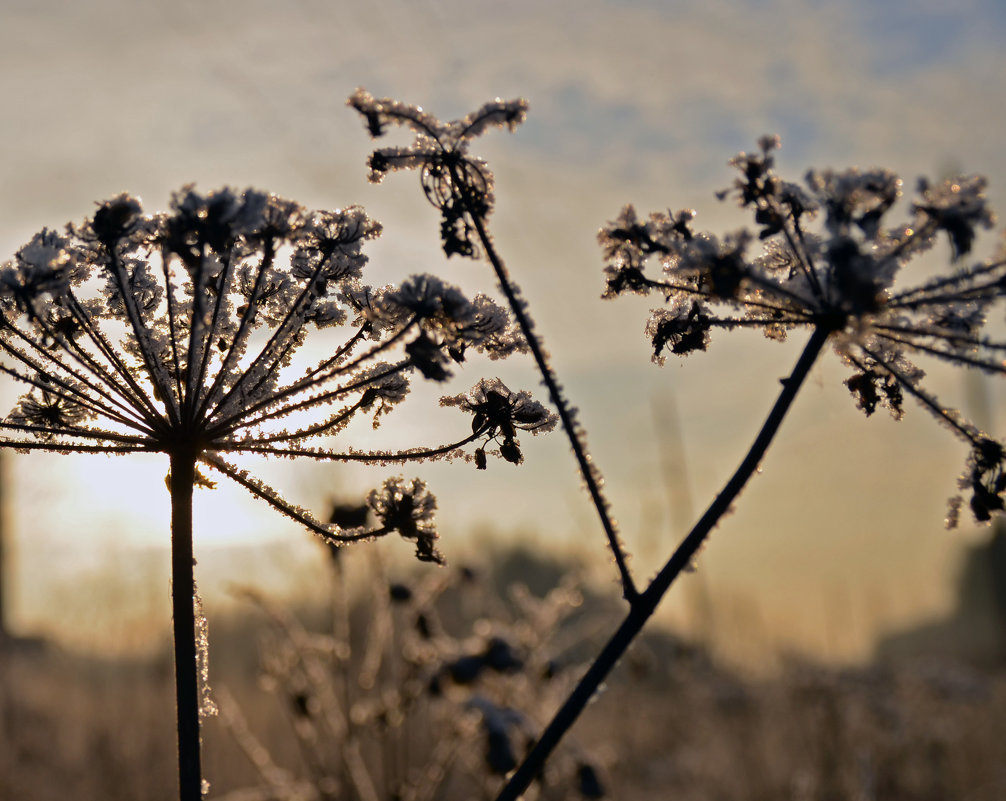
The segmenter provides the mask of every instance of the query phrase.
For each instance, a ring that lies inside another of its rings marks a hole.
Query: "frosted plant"
[[[446,255],[478,256],[479,224],[484,224],[494,205],[494,178],[486,162],[467,153],[470,142],[491,127],[506,127],[512,132],[525,118],[528,104],[522,99],[507,101],[496,99],[462,119],[444,123],[419,107],[388,99],[376,99],[363,89],[358,89],[347,102],[365,117],[370,135],[376,138],[383,135],[390,124],[412,129],[418,136],[410,145],[403,147],[388,147],[375,150],[370,159],[370,181],[379,183],[388,172],[406,169],[419,169],[425,195],[443,215],[441,230]]]
[[[683,355],[708,348],[712,330],[757,326],[771,339],[783,340],[793,328],[812,328],[816,349],[828,341],[853,373],[845,382],[859,407],[869,416],[881,405],[900,420],[905,396],[910,396],[972,448],[961,486],[971,493],[970,507],[976,520],[986,521],[1004,506],[1004,448],[922,387],[923,371],[910,359],[919,354],[997,374],[1005,373],[1006,344],[983,332],[989,308],[1006,294],[1006,248],[989,261],[963,267],[959,263],[970,252],[977,227],[990,228],[995,220],[985,200],[985,178],[964,176],[934,185],[922,180],[908,220],[891,225],[886,218],[902,193],[902,181],[887,169],[809,172],[804,187],[781,179],[774,173],[772,151],[779,145],[776,137],[764,137],[756,154],[740,154],[731,162],[741,173],[734,186],[719,196],[735,195],[741,206],[753,208],[759,231],[744,230],[725,237],[691,231],[693,212],[656,213],[641,221],[630,205],[598,235],[606,258],[607,298],[626,292],[659,293],[665,305],[653,311],[645,329],[656,361],[662,365],[668,353]],[[948,238],[955,270],[912,287],[901,288],[895,281],[908,262],[931,249],[941,234]],[[643,268],[651,258],[660,262],[659,276],[649,277]],[[956,525],[961,498],[952,499],[948,524]],[[748,254],[756,240],[764,245],[759,253]]]
[[[985,202],[985,180],[972,175],[935,186],[921,181],[910,220],[891,226],[886,217],[901,195],[901,180],[886,170],[809,173],[804,187],[776,177],[771,152],[779,145],[776,137],[764,137],[756,154],[740,154],[731,162],[741,176],[720,198],[735,194],[743,208],[753,209],[757,228],[720,237],[692,232],[693,212],[657,213],[642,222],[630,205],[598,235],[607,265],[605,298],[628,292],[660,294],[665,302],[645,324],[655,361],[662,364],[668,352],[679,355],[707,349],[713,329],[759,327],[772,339],[782,339],[795,327],[811,328],[811,335],[755,440],[732,476],[669,559],[641,592],[626,592],[630,608],[624,619],[510,777],[496,801],[516,800],[542,770],[545,762],[646,623],[678,575],[690,566],[697,552],[756,470],[817,358],[829,342],[854,372],[845,383],[866,415],[883,405],[899,418],[907,394],[971,446],[972,453],[960,487],[971,492],[970,506],[977,521],[987,520],[1004,507],[1006,449],[922,387],[923,373],[909,358],[921,354],[994,373],[1003,373],[1005,345],[983,332],[987,311],[1006,294],[1006,250],[990,260],[967,267],[958,266],[971,249],[978,228],[990,228],[994,219]],[[942,234],[949,238],[954,271],[905,290],[894,286],[902,266],[931,248]],[[355,98],[350,102],[370,112],[369,122],[398,113],[398,106]],[[473,225],[493,262],[491,243],[480,224],[477,203],[466,203]],[[463,199],[470,193],[460,171],[451,170],[452,187]],[[379,177],[389,164],[378,151],[371,163]],[[651,258],[660,262],[661,274],[653,278],[644,271]],[[960,500],[954,499],[948,523],[955,523]],[[748,255],[757,240],[764,244],[760,254]]]
[[[707,347],[713,328],[757,327],[776,340],[798,326],[811,328],[811,335],[756,438],[733,475],[648,586],[633,603],[628,614],[512,776],[497,801],[515,800],[526,788],[651,615],[676,578],[684,571],[755,471],[817,358],[829,342],[854,372],[846,384],[867,415],[881,404],[900,418],[904,394],[910,395],[972,446],[972,455],[960,485],[972,491],[971,508],[979,521],[1004,508],[1004,448],[921,387],[922,372],[907,357],[918,352],[965,366],[1002,374],[1005,345],[982,333],[988,308],[1006,295],[1006,253],[905,290],[893,286],[898,272],[910,259],[931,248],[941,233],[948,235],[954,263],[969,253],[977,227],[990,227],[994,219],[984,200],[985,179],[968,176],[934,187],[922,181],[910,222],[885,227],[885,216],[900,196],[901,182],[887,170],[809,173],[806,189],[776,177],[771,152],[779,145],[776,137],[765,137],[756,154],[741,154],[731,161],[741,176],[721,197],[735,194],[743,208],[753,208],[758,231],[743,230],[722,238],[692,232],[693,212],[658,213],[641,222],[630,205],[598,235],[606,262],[606,298],[629,292],[662,294],[666,304],[653,312],[645,327],[659,364],[667,351],[681,356]],[[662,266],[659,278],[648,277],[643,268],[654,257]],[[748,250],[757,239],[765,243],[761,253],[749,257]],[[955,523],[958,501],[953,502],[950,521]],[[807,226],[815,218],[823,221],[815,230]]]
[[[383,136],[389,126],[405,127],[417,134],[410,145],[379,148],[370,156],[370,181],[378,183],[391,171],[418,169],[426,198],[441,212],[441,234],[445,255],[477,258],[484,251],[542,376],[577,461],[578,467],[602,526],[619,571],[624,598],[631,601],[638,595],[615,524],[602,489],[603,479],[588,452],[584,432],[576,421],[575,410],[565,399],[519,289],[499,256],[486,225],[495,203],[493,175],[486,162],[468,153],[470,142],[490,128],[505,127],[512,132],[525,118],[528,104],[524,99],[491,101],[464,118],[444,123],[420,107],[385,98],[379,99],[360,88],[346,101],[365,118],[369,133],[375,138]],[[519,451],[513,452],[505,438],[500,451],[509,461],[519,461]],[[476,452],[477,466],[484,467],[484,450]]]
[[[386,566],[376,553],[333,551],[332,630],[309,630],[293,614],[254,591],[239,592],[265,613],[268,629],[262,645],[260,685],[288,712],[289,736],[281,735],[280,743],[295,742],[301,755],[294,773],[280,769],[241,716],[235,701],[225,696],[220,710],[239,745],[260,774],[260,787],[235,790],[225,798],[285,801],[355,798],[437,799],[486,797],[513,768],[525,741],[534,734],[534,719],[575,679],[577,650],[596,628],[596,614],[583,616],[584,598],[571,574],[541,598],[522,585],[508,586],[504,595],[495,590],[508,559],[496,554],[488,571],[466,567],[390,580]],[[566,798],[574,787],[586,798],[603,797],[600,774],[585,748],[570,741],[561,761],[540,778],[546,797]],[[365,575],[362,594],[350,595],[344,575]],[[346,515],[353,507],[339,505],[334,516]],[[277,740],[274,720],[266,739]]]
[[[384,464],[463,455],[462,447],[487,436],[485,425],[445,445],[372,451],[331,448],[330,441],[356,418],[369,416],[376,428],[383,416],[406,398],[412,374],[443,381],[471,348],[496,360],[526,347],[507,313],[483,295],[471,300],[433,276],[412,276],[401,287],[370,288],[362,282],[363,244],[382,230],[360,207],[312,212],[273,194],[225,189],[202,196],[189,186],[174,195],[169,213],[145,215],[138,200],[125,194],[99,205],[92,218],[59,231],[44,229],[0,268],[0,370],[27,390],[1,425],[0,445],[23,451],[119,454],[156,451],[170,456],[173,591],[182,799],[200,798],[199,733],[192,546],[193,485],[209,485],[203,467],[228,477],[271,506],[335,545],[396,533],[413,542],[420,560],[443,561],[436,547],[435,500],[422,481],[392,478],[368,496],[377,525],[345,528],[320,521],[232,462],[232,455],[251,454]],[[485,462],[484,445],[470,458]],[[502,397],[512,397],[502,384],[493,384]],[[537,428],[548,429],[546,414]]]
[[[513,393],[498,379],[482,379],[470,393],[441,398],[441,405],[458,407],[473,414],[472,431],[478,437],[483,437],[486,444],[493,440],[498,443],[500,457],[515,464],[521,463],[524,459],[515,435],[518,429],[539,433],[552,430],[557,422],[557,417],[535,400],[525,391]],[[474,451],[477,469],[486,469],[486,454],[484,445]]]

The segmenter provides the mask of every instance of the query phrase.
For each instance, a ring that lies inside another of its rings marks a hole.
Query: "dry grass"
[[[224,714],[204,725],[206,772],[217,799],[466,799],[490,797],[501,781],[491,768],[487,709],[518,710],[525,720],[507,731],[517,757],[577,672],[577,665],[618,612],[617,600],[578,593],[559,566],[512,555],[494,560],[498,569],[472,577],[443,570],[408,579],[411,596],[392,603],[380,565],[353,604],[293,613],[259,598],[239,620],[211,619],[211,679]],[[634,646],[603,695],[591,706],[532,793],[546,799],[583,798],[580,767],[594,765],[603,784],[619,799],[851,801],[1002,801],[1006,787],[1006,666],[980,668],[953,662],[914,661],[841,670],[792,661],[773,678],[744,678],[714,663],[703,651],[665,633],[650,633]],[[0,799],[24,801],[173,799],[175,793],[172,677],[169,658],[100,660],[72,654],[14,648],[5,658],[0,735]],[[468,682],[457,660],[484,653],[493,637],[511,643],[520,663],[501,670],[484,665]],[[514,572],[530,582],[533,592],[513,588]]]

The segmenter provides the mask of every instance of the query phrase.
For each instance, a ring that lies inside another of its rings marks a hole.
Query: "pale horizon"
[[[156,2],[140,5],[113,0],[85,4],[0,0],[0,98],[7,113],[0,135],[0,245],[6,259],[38,229],[80,220],[101,200],[125,190],[141,195],[149,212],[166,208],[172,192],[193,181],[201,189],[255,186],[321,209],[361,202],[386,231],[369,250],[374,284],[429,270],[472,291],[497,292],[487,268],[442,257],[436,218],[412,173],[390,176],[381,187],[367,184],[365,160],[373,145],[345,99],[358,85],[456,118],[496,96],[529,98],[529,120],[514,132],[492,131],[475,145],[497,176],[496,242],[526,297],[570,398],[580,415],[641,579],[653,573],[690,521],[680,504],[701,512],[742,456],[801,345],[799,332],[784,346],[756,336],[715,336],[710,351],[655,367],[642,332],[650,299],[605,301],[596,231],[630,201],[641,211],[697,208],[696,227],[722,232],[752,221],[713,194],[732,182],[727,160],[768,131],[782,135],[779,172],[797,181],[809,167],[886,166],[900,173],[909,196],[917,177],[958,171],[988,175],[990,204],[1006,215],[1006,107],[996,101],[1006,77],[1006,14],[996,1],[916,2],[823,4],[812,0],[538,3],[438,2],[320,3]],[[818,365],[757,476],[700,557],[700,570],[725,608],[743,598],[756,605],[766,629],[818,653],[827,650],[817,633],[840,602],[856,623],[834,654],[865,654],[873,635],[947,613],[962,549],[987,537],[983,529],[942,530],[946,499],[954,493],[967,450],[913,404],[896,424],[881,411],[866,420],[843,385],[845,369],[832,353]],[[15,627],[52,627],[55,600],[107,562],[121,571],[134,555],[168,548],[166,461],[29,455],[7,461],[15,576],[10,604]],[[561,434],[523,440],[525,465],[492,464],[485,474],[463,464],[366,471],[281,462],[263,468],[296,502],[322,509],[331,498],[353,499],[397,472],[426,477],[440,501],[439,519],[447,558],[469,531],[534,532],[542,540],[607,558],[601,533]],[[309,535],[224,483],[196,498],[196,551],[263,544],[307,553]],[[429,413],[390,416],[379,436],[438,441],[459,425],[436,401],[498,371],[510,385],[543,393],[529,361],[472,362],[449,387],[424,387]],[[929,386],[947,403],[967,409],[974,390],[939,365],[927,364]],[[991,432],[1002,434],[1002,382],[988,380]],[[687,471],[688,493],[666,488],[669,449],[673,468]],[[200,576],[206,595],[222,595],[235,576]],[[679,446],[660,432],[672,405],[682,432]],[[999,234],[990,232],[977,244],[976,257],[990,254]],[[18,395],[7,381],[0,394],[4,414]],[[673,590],[666,605],[679,613],[686,601]]]

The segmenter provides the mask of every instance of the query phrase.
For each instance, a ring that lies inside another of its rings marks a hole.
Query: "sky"
[[[529,118],[515,133],[489,132],[475,145],[497,177],[496,243],[525,295],[567,393],[577,408],[640,577],[649,576],[741,459],[800,347],[799,335],[785,345],[742,334],[716,338],[710,351],[656,367],[642,333],[649,300],[605,301],[596,231],[629,201],[642,211],[694,208],[697,228],[728,232],[749,221],[714,195],[733,180],[726,160],[767,132],[781,135],[780,172],[797,181],[809,167],[889,166],[911,187],[919,175],[986,174],[993,207],[1006,208],[1006,107],[999,100],[1006,77],[1006,10],[998,0],[912,1],[731,0],[562,2],[257,0],[92,0],[0,0],[0,254],[10,255],[38,229],[84,218],[96,202],[126,190],[141,196],[149,210],[165,208],[172,192],[193,181],[201,189],[255,186],[321,209],[361,202],[386,230],[372,248],[368,279],[379,284],[429,270],[472,291],[495,291],[487,266],[444,259],[438,248],[438,221],[412,173],[390,176],[381,187],[367,184],[365,162],[373,145],[345,100],[358,85],[454,119],[495,97],[527,97]],[[833,355],[816,368],[758,475],[700,556],[700,572],[667,605],[687,623],[690,598],[707,592],[735,628],[750,628],[749,614],[780,644],[838,654],[864,654],[877,632],[946,611],[961,548],[986,534],[943,531],[944,507],[967,453],[920,409],[910,408],[904,421],[862,417],[842,385],[844,371]],[[27,625],[51,625],[51,604],[112,563],[135,585],[157,583],[168,534],[163,460],[30,456],[9,461],[10,524],[19,568],[13,612]],[[561,435],[525,441],[526,464],[476,473],[469,465],[437,465],[409,471],[427,478],[439,499],[444,551],[463,552],[478,530],[601,555],[604,543]],[[298,586],[301,566],[315,557],[307,538],[236,489],[222,487],[197,499],[197,549],[209,565],[199,578],[210,595],[237,580]],[[435,404],[440,393],[461,391],[491,368],[512,386],[541,392],[529,363],[474,364],[450,388],[423,387],[427,405],[388,421],[380,436],[408,444],[450,436],[458,422]],[[388,473],[285,463],[255,466],[299,503],[321,509],[334,498],[353,500]],[[1002,391],[926,364],[930,388],[954,406],[990,397],[993,432]],[[17,388],[3,386],[0,403],[12,406]],[[978,256],[995,245],[991,235],[979,243]]]

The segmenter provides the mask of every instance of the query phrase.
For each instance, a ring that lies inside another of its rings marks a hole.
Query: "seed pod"
[[[500,452],[505,460],[514,464],[520,464],[523,460],[522,454],[515,440],[506,439],[500,447]]]

